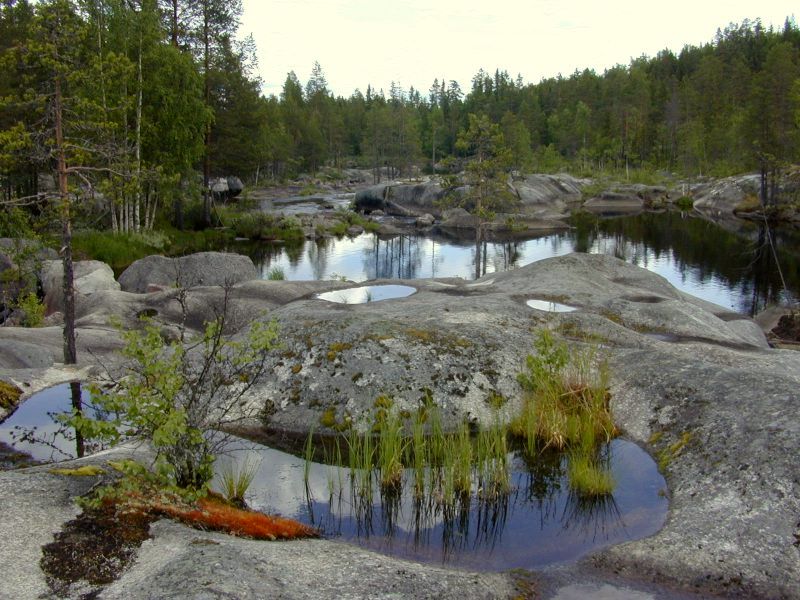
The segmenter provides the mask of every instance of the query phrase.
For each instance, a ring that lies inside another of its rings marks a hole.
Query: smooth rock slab
[[[136,598],[223,598],[326,599],[394,598],[489,599],[514,597],[516,591],[511,577],[501,574],[482,574],[451,570],[395,559],[329,540],[308,540],[289,542],[268,542],[248,540],[215,533],[200,532],[169,521],[160,521],[151,526],[152,539],[144,543],[132,568],[101,594],[100,598],[126,600]]]

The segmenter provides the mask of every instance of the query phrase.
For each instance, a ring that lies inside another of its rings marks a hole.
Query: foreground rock
[[[458,599],[513,598],[518,592],[514,578],[501,574],[471,573],[404,561],[328,540],[314,540],[290,542],[263,542],[195,530],[169,521],[160,521],[151,526],[151,539],[144,542],[131,566],[118,581],[107,587],[78,582],[69,587],[66,593],[60,584],[58,597],[89,597],[130,599],[161,598],[310,598],[314,599],[420,597]],[[25,599],[55,597],[40,567],[41,547],[51,542],[64,523],[80,513],[74,500],[101,481],[102,476],[74,477],[52,474],[45,466],[21,471],[0,473],[0,499],[5,509],[0,529],[4,542],[0,547],[0,558],[4,566],[3,597]],[[123,448],[59,466],[98,464],[111,471],[106,461],[132,457],[146,461],[152,456],[140,449]]]
[[[315,298],[317,292],[354,285],[340,282],[247,282],[236,287],[231,299],[232,332],[242,331],[256,318],[274,318],[280,323],[283,348],[271,361],[271,378],[258,384],[248,399],[252,408],[270,413],[272,429],[301,432],[360,419],[371,411],[378,395],[391,395],[399,409],[414,410],[424,396],[441,406],[448,425],[466,418],[483,423],[491,419],[490,397],[504,396],[507,417],[520,407],[520,395],[516,379],[539,329],[545,326],[577,346],[589,342],[610,361],[613,416],[627,437],[650,449],[663,465],[669,486],[671,512],[664,528],[653,537],[600,552],[585,562],[599,569],[705,592],[749,597],[794,598],[800,588],[800,488],[795,461],[800,447],[800,353],[769,348],[759,326],[746,317],[681,293],[657,275],[607,256],[572,254],[470,282],[458,280],[405,281],[419,291],[402,299],[362,304],[335,304]],[[99,336],[113,313],[135,327],[136,315],[148,310],[169,331],[180,315],[174,289],[148,294],[106,291],[93,294],[94,306],[79,319],[79,340],[95,341],[100,357],[110,357],[111,345]],[[147,556],[158,558],[151,574],[188,570],[197,549],[182,550],[169,529],[162,530],[164,543]],[[191,305],[190,326],[198,326],[220,296],[219,288],[199,288]],[[4,327],[0,338],[60,347],[49,334]],[[576,307],[570,313],[550,313],[525,305],[532,298]],[[20,383],[35,381],[36,370],[5,369]],[[121,590],[151,589],[148,577],[140,576]],[[183,558],[168,568],[170,548]],[[289,548],[275,563],[295,560]]]

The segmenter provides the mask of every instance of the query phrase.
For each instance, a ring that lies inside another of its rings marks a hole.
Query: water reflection
[[[415,287],[402,285],[372,285],[343,289],[317,294],[315,298],[331,302],[343,304],[359,304],[401,298],[411,295],[417,291]]]
[[[786,302],[796,297],[800,286],[800,234],[784,230],[767,230],[765,225],[742,224],[740,232],[732,233],[702,219],[686,218],[677,213],[646,214],[610,219],[584,215],[572,219],[573,229],[527,240],[475,243],[474,239],[458,240],[441,236],[421,237],[401,234],[387,239],[368,233],[353,238],[327,239],[286,246],[265,244],[235,247],[250,255],[265,276],[273,266],[281,267],[289,280],[344,278],[359,281],[380,278],[407,279],[441,277],[475,278],[477,267],[483,274],[516,268],[541,259],[573,252],[602,253],[612,255],[660,274],[681,290],[739,312],[752,315],[771,303]],[[789,291],[784,291],[776,255]],[[768,245],[770,235],[775,242],[776,252]]]
[[[534,568],[576,559],[600,547],[647,536],[659,530],[666,516],[667,500],[662,496],[665,483],[651,457],[634,443],[614,439],[604,455],[617,483],[613,496],[592,500],[570,493],[566,475],[567,458],[555,453],[526,458],[518,454],[510,455],[512,493],[492,502],[477,494],[445,504],[433,494],[414,495],[414,470],[406,470],[402,494],[382,492],[377,472],[371,475],[373,485],[364,487],[363,481],[351,485],[349,469],[310,462],[306,488],[304,460],[257,444],[247,451],[261,455],[261,466],[246,498],[252,506],[289,516],[321,528],[326,536],[337,537],[390,555],[472,569],[493,571],[514,568]]]
[[[71,382],[46,389],[33,395],[22,403],[9,418],[0,425],[0,441],[17,451],[29,455],[36,462],[50,462],[82,457],[87,453],[98,450],[96,446],[88,445],[80,434],[60,423],[57,416],[68,414],[75,410],[87,413],[94,418],[101,418],[101,413],[92,408],[90,392],[78,382]]]
[[[573,312],[577,310],[577,307],[570,306],[552,301],[545,300],[531,299],[526,302],[526,305],[530,307],[541,311],[562,313],[565,312]]]

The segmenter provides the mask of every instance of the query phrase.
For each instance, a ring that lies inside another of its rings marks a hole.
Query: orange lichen
[[[154,517],[165,516],[199,529],[219,531],[233,535],[262,540],[287,540],[320,536],[319,532],[313,528],[291,519],[270,516],[260,512],[236,507],[217,494],[210,492],[207,496],[191,501],[180,495],[168,491],[160,490],[146,483],[139,482],[142,487],[138,489],[127,489],[122,493],[110,493],[101,498],[100,505],[111,508],[119,514],[140,514]]]
[[[239,536],[262,540],[293,539],[318,536],[318,531],[294,520],[278,517],[273,517],[257,512],[234,507],[210,496],[198,500],[195,506],[179,504],[160,504],[155,507],[158,512],[197,528],[221,531]]]

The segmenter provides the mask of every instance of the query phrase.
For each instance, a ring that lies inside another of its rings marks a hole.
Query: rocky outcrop
[[[52,354],[46,349],[32,343],[15,340],[5,339],[0,347],[0,369],[20,369],[43,368],[52,366],[54,362]]]
[[[596,214],[607,215],[630,215],[637,214],[646,209],[653,209],[664,208],[670,200],[671,194],[667,188],[659,186],[649,186],[641,184],[616,185],[611,189],[603,191],[587,200],[583,205],[583,209]]]
[[[376,396],[390,394],[399,410],[415,410],[422,398],[432,398],[443,410],[445,424],[451,426],[465,419],[488,423],[493,417],[490,399],[500,393],[507,401],[502,412],[508,418],[519,409],[521,398],[516,378],[540,328],[547,328],[576,346],[592,343],[610,364],[612,414],[625,435],[652,451],[661,462],[669,487],[670,513],[664,528],[653,537],[601,551],[588,561],[597,568],[707,592],[748,597],[792,598],[800,587],[800,556],[796,546],[800,530],[800,492],[795,461],[800,447],[800,395],[800,353],[769,348],[760,328],[750,319],[678,291],[659,275],[604,255],[571,254],[469,282],[458,280],[405,281],[418,291],[406,298],[362,304],[334,304],[316,298],[316,292],[354,285],[340,282],[247,282],[235,287],[230,303],[241,333],[253,319],[276,318],[281,328],[281,352],[270,358],[269,377],[258,383],[245,399],[251,407],[270,412],[272,429],[303,432],[349,419],[366,427],[360,417],[372,411]],[[180,312],[171,289],[146,295],[109,291],[95,293],[96,309],[79,318],[79,341],[93,341],[115,311],[130,319],[148,307],[165,328],[174,326]],[[192,573],[191,560],[205,560],[177,542],[170,531],[158,530],[154,553],[145,553],[153,575],[169,582],[168,572]],[[17,338],[0,329],[0,338],[59,346],[60,339],[40,330],[13,329]],[[557,302],[577,308],[573,313],[551,313],[526,306],[529,298]],[[219,288],[198,288],[190,310],[204,314]],[[151,584],[133,573],[120,595]],[[174,565],[161,547],[181,547]],[[243,546],[229,550],[249,565]],[[111,348],[99,348],[98,355],[105,357]],[[277,564],[286,565],[287,555],[280,555]]]
[[[122,291],[144,293],[153,289],[166,287],[221,286],[227,283],[234,284],[259,278],[256,268],[251,259],[243,255],[217,252],[203,252],[177,258],[169,258],[161,256],[151,256],[135,261],[118,277]]]
[[[546,174],[534,174],[519,178],[513,178],[512,186],[519,199],[522,206],[522,212],[544,218],[562,218],[569,213],[570,207],[580,202],[582,197],[582,188],[588,181],[575,178],[567,174],[550,175]]]
[[[421,216],[427,213],[438,216],[442,213],[440,203],[445,194],[445,190],[437,182],[427,182],[416,184],[381,184],[367,188],[356,193],[354,203],[356,210],[369,213],[380,209],[386,214],[397,216]]]
[[[76,299],[76,307],[85,301],[91,295],[102,290],[120,290],[120,284],[115,280],[113,270],[104,262],[93,260],[86,261],[74,261],[73,266],[74,273],[73,282]],[[41,278],[44,295],[44,302],[47,314],[63,311],[64,307],[63,288],[63,265],[61,261],[48,261],[43,264]]]
[[[364,212],[382,211],[386,214],[398,216],[413,216],[418,217],[428,213],[439,219],[443,217],[448,208],[447,203],[452,208],[452,202],[445,202],[445,198],[448,194],[457,196],[465,193],[466,188],[445,189],[436,180],[415,184],[404,184],[390,183],[373,186],[360,191],[355,195],[355,209]],[[565,174],[553,175],[539,174],[512,178],[509,182],[510,191],[519,198],[519,206],[516,212],[541,220],[562,219],[569,214],[569,207],[581,200],[581,188],[586,182]]]
[[[691,191],[694,201],[694,209],[709,217],[733,218],[735,209],[748,198],[757,197],[760,183],[759,174],[749,174],[749,175],[730,177],[701,184],[693,187]]]

